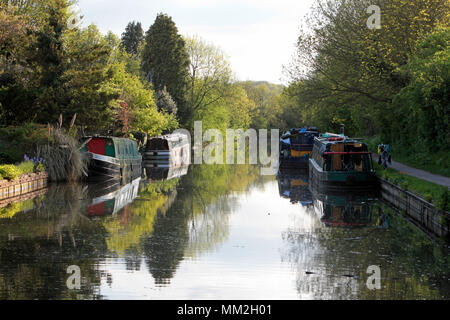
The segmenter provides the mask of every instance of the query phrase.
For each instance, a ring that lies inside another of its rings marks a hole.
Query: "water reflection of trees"
[[[77,185],[51,186],[44,198],[36,200],[34,209],[16,214],[13,219],[0,219],[0,298],[5,299],[73,299],[80,297],[93,299],[100,298],[98,288],[103,275],[88,259],[106,251],[105,231],[101,224],[91,222],[80,214],[80,197],[83,197],[83,189]],[[68,277],[67,268],[70,264],[80,266],[83,286],[81,290],[69,290],[65,284]]]
[[[297,217],[293,229],[287,230],[283,235],[286,246],[282,254],[282,259],[290,262],[297,271],[297,289],[301,297],[312,299],[435,299],[448,298],[449,291],[439,284],[439,280],[448,279],[449,270],[448,251],[444,252],[423,234],[402,217],[377,201],[366,203],[371,219],[366,227],[360,228],[326,227],[320,220],[321,214],[311,208],[303,210],[301,218]],[[382,289],[373,291],[366,288],[367,275],[366,271],[369,265],[380,266],[382,273]],[[391,227],[387,229],[378,228],[377,224],[378,216],[388,214],[391,218]]]
[[[154,230],[150,237],[143,239],[142,243],[147,265],[157,284],[166,285],[174,275],[181,261],[187,257],[194,257],[200,254],[213,250],[219,246],[228,237],[229,221],[229,214],[236,209],[235,193],[246,193],[251,185],[257,185],[259,180],[259,171],[257,167],[245,165],[235,166],[224,166],[193,166],[188,175],[182,178],[176,199],[174,203],[165,215],[158,215],[154,225]]]

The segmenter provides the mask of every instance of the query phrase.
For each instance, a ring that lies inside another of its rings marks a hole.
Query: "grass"
[[[449,191],[446,187],[433,183],[414,177],[401,173],[396,170],[391,168],[383,169],[384,168],[374,161],[374,168],[379,176],[397,185],[404,190],[412,191],[414,193],[420,196],[427,201],[433,203],[440,209],[450,210],[448,201]]]
[[[434,153],[426,152],[417,152],[391,143],[391,152],[393,160],[415,168],[424,170],[434,174],[444,175],[442,176],[450,177],[450,152],[448,151],[432,152]],[[363,141],[367,144],[370,151],[376,153],[378,145],[384,143],[378,135],[373,137],[365,137]]]
[[[48,141],[46,144],[38,146],[37,158],[42,158],[44,161],[47,173],[50,180],[54,182],[69,181],[69,182],[79,180],[86,171],[87,164],[82,158],[79,143],[76,138],[76,127],[74,127],[75,116],[72,120],[69,130],[65,130],[62,126],[62,116],[60,116],[60,120],[56,127],[48,126]]]

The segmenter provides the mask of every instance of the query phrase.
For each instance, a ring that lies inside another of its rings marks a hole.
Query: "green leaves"
[[[164,14],[158,14],[157,18],[148,31],[145,40],[145,45],[142,56],[142,67],[147,79],[153,84],[153,88],[158,91],[166,87],[168,92],[175,101],[178,108],[178,118],[182,124],[187,125],[191,120],[193,115],[191,106],[186,101],[186,95],[188,87],[189,57],[186,51],[184,39],[178,33],[178,29],[170,17]]]

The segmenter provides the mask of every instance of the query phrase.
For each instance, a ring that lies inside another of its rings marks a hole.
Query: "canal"
[[[29,199],[0,208],[0,299],[218,299],[446,299],[450,299],[450,262],[448,244],[433,241],[402,216],[378,200],[376,194],[319,193],[309,189],[306,173],[284,173],[277,176],[261,176],[258,167],[245,165],[233,166],[210,166],[204,165],[168,173],[149,169],[148,178],[137,180],[117,190],[98,185],[55,185]],[[369,266],[380,267],[380,289],[370,290],[367,286]],[[71,286],[70,278],[74,267],[79,268],[80,288]]]

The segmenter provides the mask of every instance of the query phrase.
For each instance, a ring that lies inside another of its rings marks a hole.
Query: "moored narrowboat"
[[[145,147],[143,154],[143,162],[144,167],[163,167],[170,168],[186,166],[190,164],[191,154],[191,145],[189,137],[187,134],[177,133],[167,135],[149,139]]]
[[[312,153],[314,138],[319,136],[319,132],[317,128],[313,127],[300,129],[298,128],[291,129],[282,136],[280,140],[280,168],[307,168],[309,159]]]
[[[377,179],[373,167],[371,154],[368,150],[367,145],[358,140],[349,138],[343,135],[331,134],[327,133],[320,137],[316,137],[314,141],[314,145],[311,158],[309,160],[309,179],[314,188],[354,188],[352,187],[372,189],[376,185]]]
[[[102,136],[95,136],[91,137],[84,137],[82,150],[88,158],[88,180],[108,180],[112,182],[124,184],[141,176],[141,170],[142,158],[139,152],[137,142],[131,139]]]

